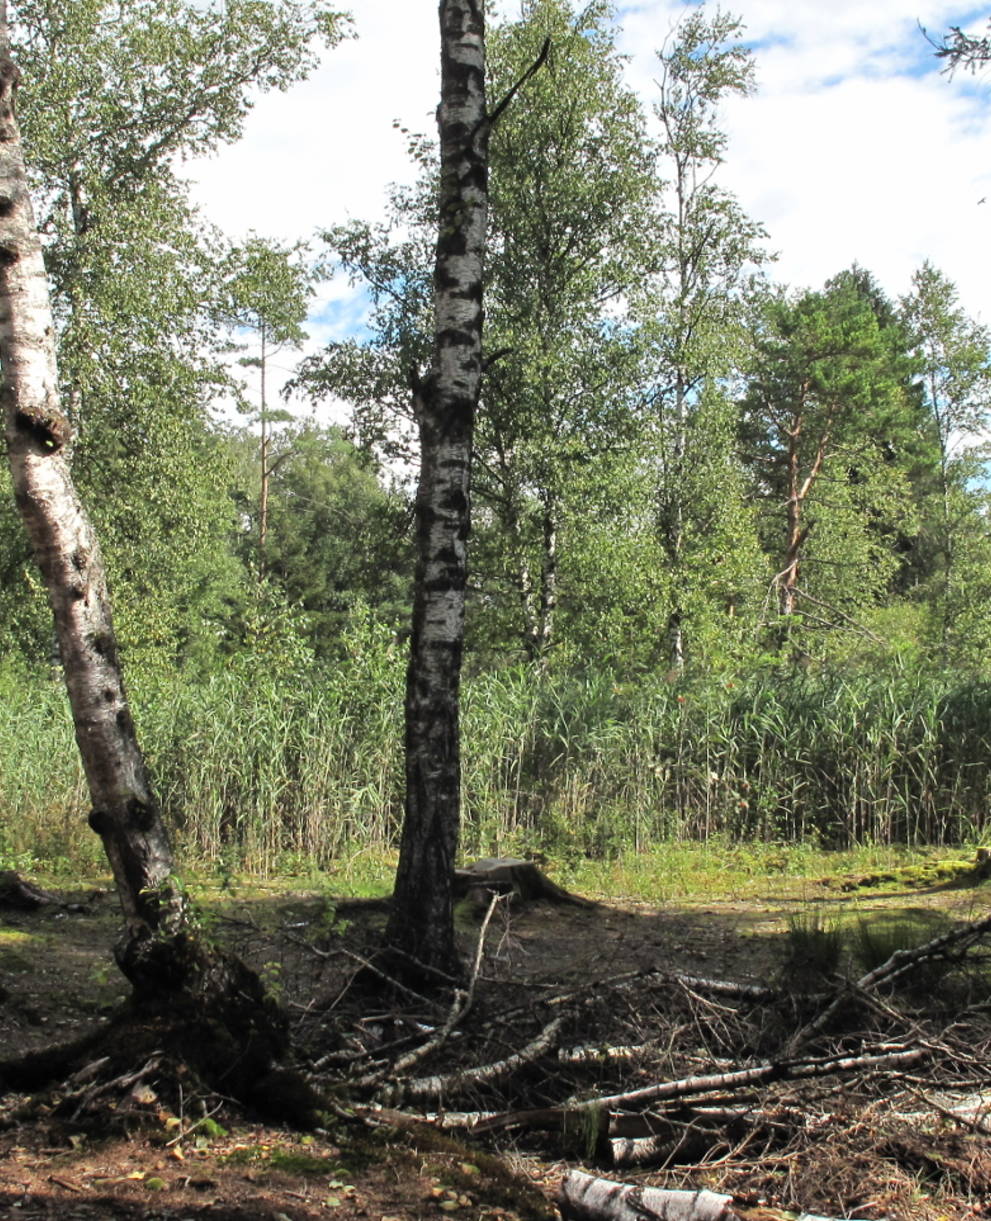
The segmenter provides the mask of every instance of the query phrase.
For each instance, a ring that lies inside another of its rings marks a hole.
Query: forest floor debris
[[[382,900],[330,902],[325,895],[285,891],[277,881],[235,892],[205,889],[202,906],[216,933],[261,971],[292,1014],[300,1065],[338,1112],[308,1135],[257,1124],[215,1096],[159,1097],[153,1064],[136,1065],[133,1079],[118,1082],[115,1131],[93,1131],[80,1111],[87,1080],[66,1083],[41,1101],[9,1093],[0,1103],[0,1217],[78,1219],[125,1217],[301,1220],[305,1218],[554,1217],[553,1200],[566,1169],[669,1189],[707,1189],[778,1209],[912,1221],[991,1217],[991,991],[985,938],[950,938],[943,958],[923,957],[898,987],[849,960],[860,923],[917,927],[921,942],[987,919],[991,903],[988,885],[844,891],[780,878],[773,894],[759,900],[713,897],[653,904],[611,899],[596,906],[467,901],[457,912],[466,958],[477,963],[470,990],[441,1002],[369,989],[361,966],[373,953],[387,913]],[[118,919],[113,895],[90,887],[30,911],[0,912],[0,1060],[74,1037],[108,1019],[125,992],[110,953]],[[850,929],[838,960],[816,958],[834,925]]]

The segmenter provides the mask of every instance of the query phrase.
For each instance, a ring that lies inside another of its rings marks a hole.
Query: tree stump
[[[27,911],[32,911],[47,905],[60,903],[57,897],[43,890],[34,884],[24,879],[14,871],[0,871],[0,908],[10,908]]]
[[[511,895],[524,902],[543,899],[556,903],[566,903],[582,907],[595,907],[592,901],[573,894],[558,886],[544,875],[534,862],[521,858],[483,858],[454,871],[454,896],[459,899],[476,895],[482,899],[493,893]]]

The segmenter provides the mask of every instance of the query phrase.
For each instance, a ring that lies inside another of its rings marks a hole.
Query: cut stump
[[[467,866],[454,870],[454,894],[456,899],[476,897],[484,903],[492,893],[511,895],[525,902],[543,899],[556,903],[565,903],[588,908],[597,906],[594,902],[565,890],[546,877],[534,862],[517,858],[502,857],[480,859]]]

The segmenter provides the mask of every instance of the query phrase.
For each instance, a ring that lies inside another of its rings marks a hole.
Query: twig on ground
[[[471,1009],[484,951],[485,936],[494,911],[500,900],[507,897],[493,893],[480,928],[470,978],[466,989],[457,989],[447,1018],[442,1026],[422,1044],[406,1053],[392,1064],[384,1066],[359,1078],[355,1084],[363,1089],[377,1085],[388,1075],[396,1078],[445,1044],[457,1025]]]

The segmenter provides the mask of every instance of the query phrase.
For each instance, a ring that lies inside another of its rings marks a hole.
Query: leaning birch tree
[[[472,446],[482,373],[483,269],[488,213],[488,146],[491,127],[519,87],[542,64],[547,48],[491,113],[486,108],[484,0],[441,0],[439,7],[441,46],[441,99],[439,108],[440,178],[433,289],[434,321],[430,367],[423,377],[412,371],[413,406],[420,440],[420,467],[415,509],[416,562],[410,655],[405,696],[406,793],[404,821],[391,915],[385,934],[386,949],[402,968],[416,970],[435,982],[459,974],[453,924],[452,880],[460,826],[459,686],[463,647]]]
[[[68,457],[72,434],[59,394],[52,314],[42,250],[34,219],[14,105],[19,72],[11,56],[5,0],[0,0],[0,362],[6,443],[16,502],[49,595],[79,749],[92,801],[90,826],[101,837],[123,910],[125,929],[117,948],[117,962],[133,987],[136,999],[182,1019],[216,1017],[239,1039],[238,1053],[257,1070],[285,1045],[282,1021],[265,998],[258,977],[235,958],[213,948],[199,936],[185,898],[173,875],[169,840],[139,746],[119,662],[103,561],[96,535],[73,484]]]

